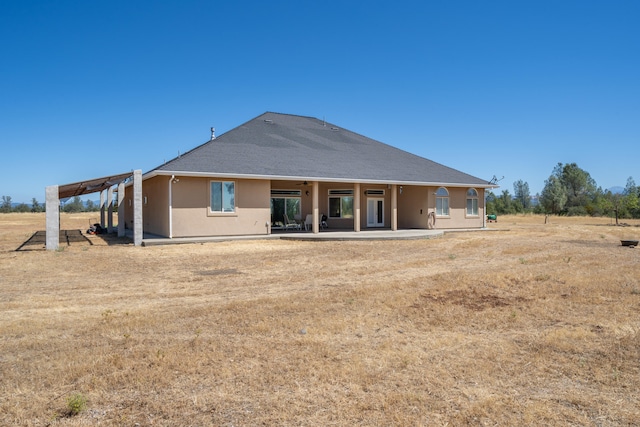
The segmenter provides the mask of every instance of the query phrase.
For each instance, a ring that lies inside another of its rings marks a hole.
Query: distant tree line
[[[520,180],[513,183],[514,191],[513,196],[507,188],[498,195],[489,190],[486,197],[486,214],[500,214],[535,213],[574,216],[614,216],[618,218],[640,218],[640,188],[630,176],[622,193],[614,193],[597,186],[595,180],[575,163],[558,163],[547,180],[541,193],[531,197],[528,183]],[[33,198],[31,205],[21,203],[13,206],[10,196],[1,196],[0,213],[19,212],[44,212],[46,207]],[[77,196],[61,204],[61,211],[70,213],[99,211],[99,205],[90,200],[84,202]]]
[[[35,213],[45,211],[45,205],[38,202],[36,198],[32,198],[31,205],[21,203],[14,205],[10,196],[2,196],[2,199],[0,203],[0,213],[9,213],[13,212],[24,213],[30,212]],[[83,202],[79,196],[76,196],[71,199],[61,203],[61,211],[69,213],[86,212],[90,212],[99,211],[100,207],[99,205],[90,200]]]
[[[486,210],[487,214],[501,214],[534,213],[575,216],[614,216],[618,218],[640,218],[640,189],[632,177],[628,177],[625,189],[622,193],[613,193],[598,186],[589,173],[582,169],[575,163],[558,163],[547,180],[541,193],[531,197],[529,189],[529,184],[520,180],[514,182],[514,195],[509,194],[509,190],[503,190],[500,196],[488,191]]]

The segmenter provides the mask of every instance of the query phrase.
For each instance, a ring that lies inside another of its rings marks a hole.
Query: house
[[[484,191],[495,186],[484,180],[374,140],[316,118],[267,112],[217,137],[212,133],[211,140],[142,175],[141,184],[142,223],[143,232],[171,238],[180,237],[262,235],[289,228],[288,224],[296,221],[314,233],[321,232],[323,215],[329,229],[361,231],[380,228],[393,230],[416,228],[484,228]],[[134,222],[135,208],[124,212],[125,227],[134,229]],[[135,185],[128,185],[124,195],[125,206],[132,206]]]

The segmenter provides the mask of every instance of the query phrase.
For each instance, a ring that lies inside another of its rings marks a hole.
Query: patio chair
[[[309,231],[312,230],[313,226],[313,215],[311,214],[307,214],[304,222],[305,230],[305,231]]]
[[[290,220],[287,214],[284,214],[285,226],[285,231],[291,229],[297,230],[301,230],[301,225],[295,221]]]

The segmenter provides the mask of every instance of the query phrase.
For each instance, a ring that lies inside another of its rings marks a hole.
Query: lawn
[[[45,251],[38,242],[22,245],[44,226],[44,214],[0,214],[0,424],[28,426],[56,425],[227,426],[278,425],[282,426],[565,425],[597,426],[640,425],[640,249],[620,246],[620,239],[640,239],[640,221],[617,228],[610,219],[550,217],[547,224],[542,216],[507,216],[482,231],[446,233],[443,237],[429,240],[309,242],[265,240],[143,247],[135,247],[124,239],[89,236],[73,240],[58,251]],[[89,214],[61,215],[61,229],[85,231],[92,219]]]

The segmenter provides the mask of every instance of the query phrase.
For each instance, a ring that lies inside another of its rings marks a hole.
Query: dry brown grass
[[[0,425],[161,425],[363,425],[638,425],[640,418],[640,250],[620,246],[620,238],[640,238],[640,224],[614,228],[608,219],[551,218],[547,226],[541,216],[503,217],[489,227],[498,231],[453,233],[434,240],[375,242],[330,242],[248,241],[136,248],[126,242],[90,237],[92,245],[80,239],[58,252],[14,250],[45,225],[43,215],[0,214]],[[74,417],[68,414],[67,398],[76,392],[87,398],[87,409]],[[88,215],[62,216],[62,229],[87,229]],[[22,249],[38,249],[37,243]]]

